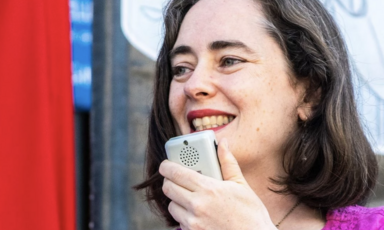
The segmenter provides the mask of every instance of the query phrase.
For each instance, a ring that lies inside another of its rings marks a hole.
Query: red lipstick
[[[218,110],[208,109],[202,109],[200,110],[196,110],[190,111],[187,115],[187,119],[190,125],[191,131],[191,133],[196,131],[192,123],[192,121],[196,118],[202,118],[208,116],[217,116],[221,115],[226,116],[231,116],[235,117],[235,115],[222,111]],[[204,129],[207,130],[211,130],[216,131],[225,127],[227,125],[223,125],[215,128]]]
[[[193,119],[197,118],[201,118],[207,116],[216,116],[220,115],[231,116],[235,116],[235,115],[222,111],[218,110],[208,109],[203,109],[201,110],[195,110],[191,111],[187,114],[187,118],[190,123],[191,123]]]

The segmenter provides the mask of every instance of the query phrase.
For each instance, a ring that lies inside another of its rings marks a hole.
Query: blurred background
[[[145,151],[147,120],[152,94],[152,88],[154,73],[154,66],[162,35],[162,10],[166,2],[162,0],[154,1],[115,0],[105,1],[93,0],[94,11],[93,32],[93,50],[92,83],[93,103],[91,107],[91,173],[90,226],[96,229],[162,229],[162,224],[149,211],[147,206],[143,201],[143,195],[129,188],[142,180]],[[332,13],[339,24],[347,41],[354,63],[356,90],[360,112],[363,118],[367,133],[378,154],[384,154],[384,30],[381,24],[384,20],[384,15],[380,12],[384,8],[384,4],[373,0],[348,1],[336,0],[324,0],[324,4]],[[384,186],[379,184],[376,190],[376,195],[370,202],[371,206],[384,205]],[[384,182],[384,156],[380,155],[381,167],[380,183]]]
[[[34,8],[39,16],[43,12],[51,12],[46,16],[36,21],[48,28],[48,22],[53,20],[52,27],[56,38],[68,36],[71,42],[58,43],[57,48],[63,47],[65,55],[71,55],[71,61],[62,68],[71,68],[72,72],[67,71],[63,77],[72,80],[56,86],[54,90],[58,92],[64,88],[72,93],[65,102],[67,119],[60,119],[64,113],[47,112],[47,119],[55,117],[61,128],[51,132],[48,136],[58,136],[61,144],[34,158],[47,160],[35,167],[25,153],[17,156],[16,160],[11,160],[14,144],[7,144],[8,131],[13,130],[15,126],[7,125],[7,119],[11,119],[13,115],[5,116],[3,109],[0,115],[0,135],[5,136],[0,141],[0,153],[3,159],[0,169],[0,178],[8,187],[0,188],[0,207],[15,206],[13,209],[0,208],[0,229],[26,229],[53,230],[57,229],[138,230],[163,230],[167,229],[158,217],[152,213],[144,200],[144,194],[133,191],[131,187],[143,180],[147,123],[152,95],[155,63],[162,35],[162,10],[167,0],[56,0],[62,5],[54,5],[47,0],[32,0],[30,5],[11,8],[13,3],[9,0],[0,11],[0,29],[8,22],[10,16],[4,12],[16,11],[12,17],[19,17],[21,7],[25,14],[31,16]],[[353,62],[355,87],[359,110],[368,136],[377,154],[380,165],[380,174],[378,184],[368,206],[384,206],[384,30],[382,26],[384,2],[372,0],[322,0],[339,25],[347,42]],[[8,98],[16,92],[10,90],[5,94],[8,72],[3,73],[0,67],[0,98]],[[66,179],[64,188],[59,186],[43,187],[47,179],[54,185],[64,177],[50,178],[50,174],[57,175],[70,175]],[[37,32],[23,29],[22,34],[16,33],[15,37],[36,36]],[[15,195],[12,187],[17,179],[21,181],[17,186],[27,192]],[[41,127],[35,127],[28,137],[35,136],[40,137],[42,131]],[[47,202],[55,204],[49,207],[42,203],[51,192],[57,195]],[[33,145],[29,145],[19,151],[35,153]],[[69,16],[62,16],[62,27],[58,27],[58,11]],[[49,98],[48,106],[58,101],[57,97],[47,94]],[[29,70],[20,74],[22,84],[30,73]],[[40,167],[45,169],[38,176],[30,172]],[[18,106],[20,114],[24,114],[27,102]],[[14,108],[14,106],[0,101],[0,108]],[[19,24],[24,26],[29,23],[30,18],[25,17]],[[61,35],[56,32],[64,28],[69,30],[66,35]],[[53,60],[57,53],[52,53],[43,60]],[[52,220],[52,225],[41,225],[38,221],[48,222],[47,219]],[[41,54],[41,48],[35,48],[31,54]],[[25,212],[25,207],[33,203],[34,208]],[[26,51],[22,45],[19,52],[9,51],[17,54]],[[23,194],[31,198],[24,200],[18,199]],[[0,44],[5,44],[9,41],[3,40],[0,32]],[[0,60],[8,60],[9,56],[1,56],[3,51],[0,55]],[[26,132],[22,130],[13,136],[18,137]],[[25,100],[36,91],[32,92],[20,100]],[[20,115],[20,119],[35,120]],[[48,139],[43,144],[57,142]],[[37,112],[35,116],[41,118],[41,112]],[[63,139],[63,133],[67,133],[67,139]],[[15,171],[19,172],[19,177],[14,176]],[[37,223],[33,226],[27,219]],[[50,69],[55,69],[48,66],[43,70]],[[23,87],[20,92],[27,92]],[[36,194],[28,191],[37,190]],[[24,61],[29,63],[33,58]],[[64,72],[56,72],[57,76]],[[61,47],[64,43],[69,46]],[[25,167],[20,166],[21,161]]]

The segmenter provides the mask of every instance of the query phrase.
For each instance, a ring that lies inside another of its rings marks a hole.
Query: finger
[[[228,145],[227,139],[223,138],[220,142],[218,146],[218,155],[224,180],[237,182],[238,183],[247,184],[247,183],[241,171],[241,169],[236,159],[230,151]]]
[[[177,203],[186,208],[188,208],[188,204],[189,202],[192,198],[192,192],[174,183],[170,180],[166,178],[164,180],[162,189],[165,195],[173,201]]]
[[[180,223],[180,226],[183,226],[183,223],[185,223],[188,213],[187,210],[177,203],[173,201],[171,201],[168,207],[168,211],[177,222]],[[184,229],[183,227],[182,229]]]
[[[190,191],[196,191],[204,184],[203,182],[208,178],[191,169],[185,167],[173,162],[166,160],[160,164],[160,166],[159,171],[161,175],[182,187]]]

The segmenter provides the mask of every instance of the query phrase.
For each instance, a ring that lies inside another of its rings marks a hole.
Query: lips
[[[222,111],[216,110],[207,109],[203,110],[197,110],[189,112],[187,116],[192,131],[200,131],[208,129],[215,129],[222,128],[226,125],[230,123],[234,118],[235,120],[235,116]]]

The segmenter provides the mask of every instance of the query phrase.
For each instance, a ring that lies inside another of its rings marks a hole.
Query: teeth
[[[208,116],[201,118],[197,118],[192,121],[194,128],[195,126],[196,131],[201,131],[205,129],[216,128],[220,126],[225,125],[232,121],[235,118],[232,116],[228,116],[220,115],[218,116]]]
[[[210,118],[208,117],[203,117],[202,122],[203,124],[201,125],[205,126],[210,124]]]
[[[211,116],[210,119],[210,124],[213,124],[211,125],[216,124],[217,124],[216,120],[216,116]]]
[[[197,127],[202,125],[202,119],[201,118],[197,118],[193,120],[193,124],[196,128]]]
[[[222,117],[221,115],[217,117],[217,125],[223,125],[223,115]]]

